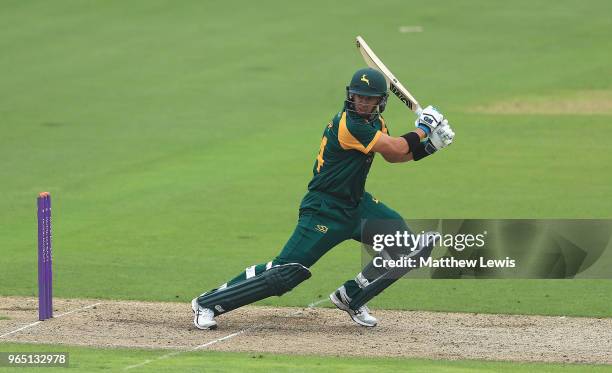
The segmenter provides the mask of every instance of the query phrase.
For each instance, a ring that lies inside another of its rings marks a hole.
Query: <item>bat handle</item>
[[[421,105],[418,105],[415,111],[416,116],[419,117],[421,116],[423,109],[419,106]]]

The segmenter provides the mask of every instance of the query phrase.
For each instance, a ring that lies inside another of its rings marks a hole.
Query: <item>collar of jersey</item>
[[[361,124],[366,124],[373,125],[377,122],[378,117],[377,117],[370,121],[365,120],[364,118],[360,116],[355,112],[348,109],[347,104],[345,104],[343,109],[347,114],[347,118],[350,118],[354,122],[358,122]]]

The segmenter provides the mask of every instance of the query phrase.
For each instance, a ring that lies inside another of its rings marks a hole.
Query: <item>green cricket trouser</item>
[[[366,192],[358,206],[353,208],[346,208],[342,202],[322,193],[309,192],[302,202],[297,225],[293,233],[278,256],[271,262],[252,266],[221,287],[223,287],[243,281],[248,277],[258,274],[275,265],[291,263],[298,263],[309,268],[333,247],[346,240],[352,239],[362,242],[361,229],[363,220],[393,220],[395,224],[388,229],[391,233],[399,229],[404,230],[408,229],[399,214]],[[361,290],[353,279],[344,284],[350,297],[352,297]],[[395,281],[390,280],[387,286]]]
[[[299,263],[309,268],[333,247],[346,240],[351,239],[361,242],[361,229],[363,220],[392,220],[404,222],[402,217],[395,211],[376,199],[366,192],[357,208],[346,208],[339,202],[330,197],[319,194],[312,196],[307,195],[305,199],[312,200],[305,203],[307,207],[301,209],[297,227],[281,252],[274,261],[274,264]]]

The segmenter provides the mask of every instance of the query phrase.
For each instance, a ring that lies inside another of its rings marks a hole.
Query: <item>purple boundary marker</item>
[[[39,308],[39,320],[44,320],[44,314],[43,305],[45,304],[44,300],[43,279],[43,241],[43,206],[42,193],[37,199],[37,205],[38,209],[37,213],[38,221],[38,286]]]
[[[39,194],[37,202],[38,208],[38,231],[39,235],[38,242],[39,276],[38,274],[39,284],[39,320],[45,320],[53,317],[52,300],[52,275],[51,224],[51,203],[49,193],[44,192]]]
[[[47,198],[45,195],[43,198],[43,246],[42,250],[43,268],[43,303],[42,307],[43,311],[43,319],[48,319],[48,293],[47,286],[48,288],[47,254],[48,239],[47,206]]]
[[[48,216],[47,196],[44,196],[43,199],[43,256],[43,299],[44,301],[42,309],[43,309],[43,319],[48,319],[48,271],[47,267],[48,265],[47,261],[48,235]]]
[[[53,318],[52,297],[52,240],[51,207],[51,196],[47,194],[47,251],[46,249],[47,257],[47,267],[46,265],[47,273],[47,318]]]

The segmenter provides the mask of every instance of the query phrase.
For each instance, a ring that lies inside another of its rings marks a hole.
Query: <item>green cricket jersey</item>
[[[346,203],[346,207],[357,207],[364,193],[365,183],[375,154],[371,150],[382,134],[388,132],[382,117],[369,122],[352,112],[346,110],[346,104],[343,111],[339,112],[327,126],[324,131],[318,155],[313,168],[313,177],[308,186],[309,192],[322,193],[333,197]],[[302,205],[307,201],[306,197]]]

